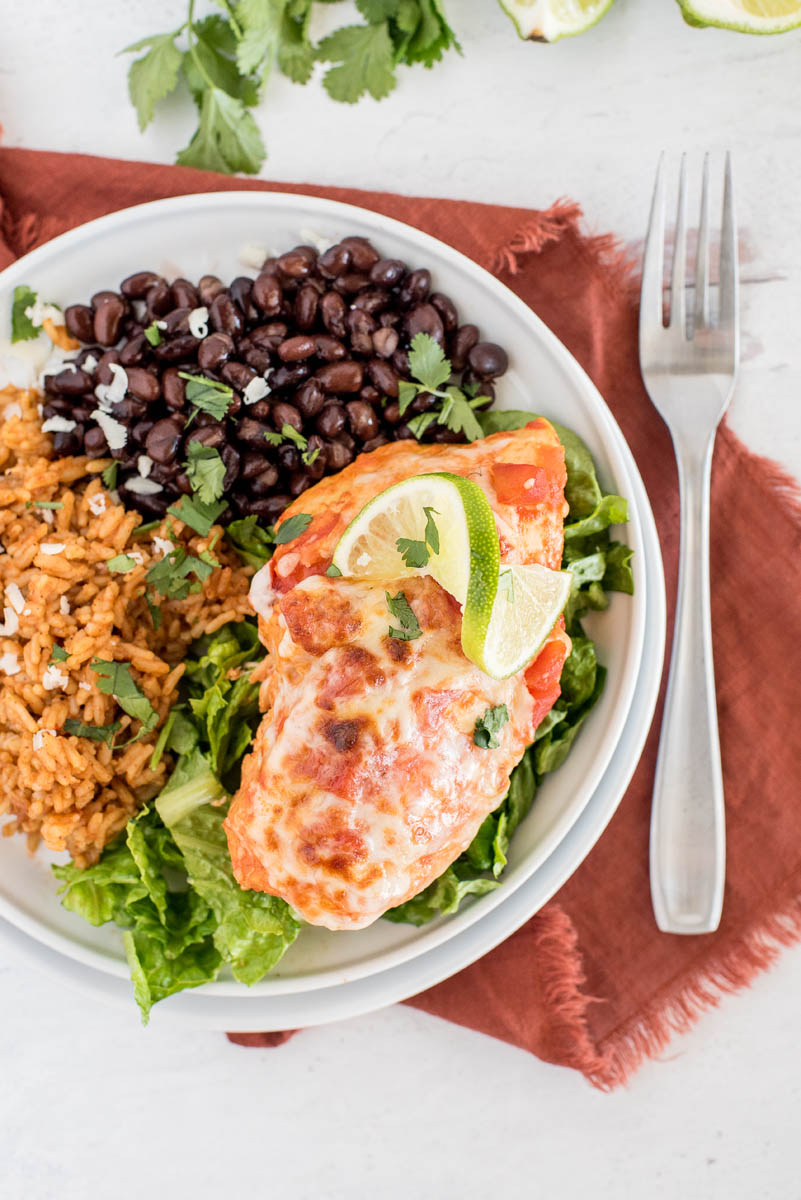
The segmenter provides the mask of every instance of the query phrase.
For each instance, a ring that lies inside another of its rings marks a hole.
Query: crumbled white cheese
[[[71,609],[69,601],[66,595],[62,595],[60,598],[60,611],[62,615],[70,615]]]
[[[89,497],[87,502],[91,513],[95,516],[101,516],[106,510],[106,501],[105,496],[99,492]]]
[[[95,355],[90,353],[85,357],[83,364],[83,370],[90,373],[94,371],[98,364],[98,360]]]
[[[63,324],[63,312],[60,307],[51,303],[45,303],[37,298],[33,304],[28,306],[24,311],[26,316],[36,328],[43,326],[44,320],[49,319],[56,324]]]
[[[139,495],[153,495],[163,491],[162,485],[154,480],[141,477],[137,475],[123,483],[123,487],[129,491]]]
[[[137,467],[139,475],[143,478],[147,478],[149,476],[154,464],[153,460],[146,454],[144,455],[140,455],[137,460]]]
[[[57,664],[50,664],[45,671],[42,679],[42,683],[45,690],[51,691],[65,687],[68,682],[68,678],[60,669]]]
[[[109,363],[109,369],[112,375],[112,382],[107,385],[100,383],[95,388],[95,395],[98,399],[100,408],[105,412],[109,412],[112,405],[123,400],[127,391],[128,383],[127,371],[118,363]]]
[[[134,299],[132,303],[132,308],[136,321],[143,323],[147,312],[147,304],[145,300],[141,299]]]
[[[270,253],[266,247],[258,245],[247,245],[241,248],[238,256],[239,262],[244,266],[256,270],[260,270],[266,259],[270,257]]]
[[[154,323],[158,329],[163,330],[167,329],[167,322],[164,320],[156,320]]]
[[[43,729],[35,731],[32,741],[33,750],[38,752],[42,748],[44,736],[46,734],[53,736],[58,736],[56,730],[52,729]]]
[[[300,231],[300,237],[303,244],[310,245],[316,248],[320,254],[329,249],[334,243],[332,239],[326,237],[316,230],[307,228]]]
[[[4,609],[4,620],[0,628],[0,636],[9,637],[15,636],[19,628],[19,619],[17,614],[12,607],[6,606]]]
[[[139,565],[143,565],[144,561],[144,557],[140,551],[131,549],[124,552],[131,558]]]
[[[209,311],[206,306],[201,306],[194,309],[189,313],[188,320],[188,324],[189,330],[194,338],[201,339],[205,338],[208,334],[208,323]]]
[[[41,552],[46,555],[56,555],[62,553],[65,548],[65,543],[42,543],[39,548]]]
[[[54,524],[54,514],[52,510],[42,510],[41,514],[42,518],[46,524],[50,525]]]
[[[123,449],[127,441],[128,431],[124,425],[109,414],[99,409],[95,409],[91,415],[103,431],[110,449],[115,450]]]
[[[6,651],[0,658],[0,672],[9,675],[14,675],[20,672],[20,667],[17,654],[13,651]]]
[[[21,418],[22,414],[21,406],[17,402],[8,403],[3,410],[3,419],[8,420],[15,418]]]
[[[12,582],[5,586],[5,597],[17,614],[23,613],[25,606],[25,599],[18,585]]]
[[[54,415],[47,419],[42,426],[43,433],[70,432],[76,428],[77,423],[73,420],[58,415]]]
[[[245,405],[251,405],[262,399],[270,393],[271,389],[264,378],[256,376],[248,383],[243,392],[243,401]]]
[[[153,549],[154,553],[159,554],[164,558],[175,549],[174,544],[170,539],[154,536],[153,541]]]

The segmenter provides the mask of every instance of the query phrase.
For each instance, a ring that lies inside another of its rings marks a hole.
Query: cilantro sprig
[[[409,355],[409,370],[414,379],[400,381],[398,400],[400,414],[404,415],[409,406],[419,394],[429,394],[441,400],[440,406],[415,416],[408,421],[408,426],[418,440],[435,421],[456,433],[463,433],[470,442],[482,438],[484,434],[474,410],[486,403],[486,396],[469,397],[461,388],[448,384],[453,368],[438,343],[426,333],[418,333],[412,340]]]
[[[487,709],[483,715],[476,719],[473,736],[473,743],[480,748],[489,749],[499,748],[500,743],[497,735],[501,729],[509,720],[508,708],[504,703]]]
[[[198,499],[205,504],[212,504],[220,499],[223,493],[223,484],[226,468],[219,452],[216,448],[203,445],[198,442],[191,442],[187,450],[188,458],[184,466],[192,489]]]
[[[298,85],[309,83],[316,60],[331,64],[323,75],[322,83],[331,99],[352,104],[365,94],[381,100],[397,85],[397,67],[419,63],[430,68],[451,48],[461,51],[443,12],[441,0],[355,0],[362,21],[340,27],[315,44],[310,35],[311,18],[323,5],[312,0],[217,0],[222,12],[195,20],[195,0],[187,0],[187,20],[172,30],[147,36],[122,51],[139,55],[128,69],[129,94],[143,132],[154,118],[157,106],[185,85],[198,109],[198,127],[176,160],[184,165],[230,173],[258,174],[267,152],[250,110],[258,103],[274,67]]]
[[[28,285],[19,285],[14,288],[11,312],[11,339],[12,343],[36,338],[40,331],[40,327],[35,326],[26,311],[36,303],[37,295]]]
[[[194,406],[186,425],[191,423],[198,411],[207,412],[217,420],[221,420],[225,417],[233,399],[233,389],[229,386],[204,376],[200,376],[181,371],[178,376],[186,381],[186,399]]]
[[[308,447],[308,439],[291,425],[285,423],[282,427],[280,433],[268,432],[264,435],[268,444],[275,447],[289,441],[302,451],[301,460],[305,465],[310,466],[315,462],[320,453],[320,448],[316,447],[310,451]]]
[[[388,591],[385,594],[387,606],[391,614],[399,623],[399,627],[389,626],[389,635],[392,639],[407,641],[415,640],[422,635],[422,630],[415,614],[404,592],[402,590],[393,598]]]
[[[440,548],[440,542],[439,533],[434,518],[436,510],[426,505],[423,510],[426,517],[426,522],[423,539],[419,540],[401,537],[396,540],[396,546],[405,565],[411,568],[423,568],[428,565],[430,553],[439,554]]]
[[[112,695],[124,712],[141,723],[140,731],[131,741],[138,741],[152,731],[158,722],[158,714],[131,677],[129,664],[125,662],[118,662],[95,659],[89,664],[97,677],[96,683],[99,691],[104,694]]]

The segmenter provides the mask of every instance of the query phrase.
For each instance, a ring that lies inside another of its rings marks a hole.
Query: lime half
[[[499,584],[480,658],[474,661],[492,678],[506,678],[524,669],[539,653],[567,603],[571,588],[571,574],[567,571],[555,571],[538,564],[501,566]]]
[[[688,23],[697,26],[716,26],[740,32],[764,34],[779,33],[801,26],[801,0],[679,0],[683,16]]]
[[[333,554],[333,566],[346,576],[373,576],[387,581],[423,573],[431,576],[463,606],[462,643],[466,655],[476,662],[474,646],[483,644],[498,584],[499,560],[499,540],[492,511],[481,487],[469,480],[451,473],[431,473],[412,477],[391,487],[369,501],[345,531]]]
[[[599,21],[612,5],[613,0],[500,0],[501,6],[513,21],[521,38],[541,41],[552,42],[566,36],[572,36],[583,32]]]

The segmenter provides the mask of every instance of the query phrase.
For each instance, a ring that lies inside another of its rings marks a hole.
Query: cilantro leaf
[[[398,402],[400,415],[403,415],[408,407],[414,400],[422,389],[421,387],[413,382],[405,380],[399,380],[398,389]]]
[[[285,441],[282,433],[269,431],[264,434],[265,441],[266,440],[270,446],[276,446],[280,445]]]
[[[225,536],[246,564],[259,568],[265,564],[272,555],[273,544],[272,527],[267,530],[260,527],[256,515],[252,515],[232,522],[226,527]]]
[[[178,376],[186,381],[186,398],[194,407],[196,411],[201,410],[207,412],[217,420],[222,420],[227,413],[233,398],[233,389],[226,385],[203,376],[199,376],[181,371]]]
[[[407,422],[408,427],[418,440],[422,437],[426,430],[437,420],[437,413],[432,411],[428,411],[414,417]]]
[[[306,437],[296,430],[292,425],[285,423],[281,429],[281,435],[284,440],[292,442],[299,450],[306,450],[308,443]]]
[[[325,574],[329,577],[334,578],[342,577],[342,571],[338,568],[332,563],[326,570]]]
[[[145,328],[144,335],[151,346],[159,346],[163,340],[157,319],[154,319],[149,326]]]
[[[415,540],[401,537],[397,539],[396,544],[397,549],[403,561],[407,567],[415,569],[423,568],[428,564],[430,555],[424,540]]]
[[[206,550],[199,556],[190,554],[182,547],[175,547],[172,551],[150,567],[146,576],[147,583],[155,592],[168,599],[182,600],[190,594],[200,592],[203,584],[219,564]],[[190,580],[189,575],[194,575],[196,579]]]
[[[497,735],[500,730],[509,720],[508,709],[504,703],[487,709],[482,717],[476,719],[473,736],[474,744],[481,748],[497,748],[500,744]]]
[[[69,656],[65,649],[61,646],[54,644],[49,662],[52,663],[66,662]]]
[[[96,659],[89,664],[97,676],[97,687],[104,694],[113,695],[119,705],[127,715],[142,722],[140,732],[132,741],[136,741],[151,731],[158,722],[158,714],[130,676],[130,664],[123,662],[112,662]]]
[[[11,343],[35,339],[39,333],[39,329],[26,314],[26,309],[34,305],[37,299],[37,294],[26,285],[17,285],[14,290],[11,312]]]
[[[117,573],[126,573],[133,569],[137,564],[135,559],[127,554],[123,553],[113,557],[106,561],[106,566],[109,571]]]
[[[378,23],[395,16],[399,6],[398,0],[356,0],[356,6],[360,13],[371,23]]]
[[[247,75],[261,67],[264,76],[268,74],[279,48],[282,32],[283,0],[240,0],[235,13],[243,34],[237,45],[236,54],[237,67],[242,75]]]
[[[110,492],[116,487],[119,462],[115,461],[105,468],[101,474],[101,478],[104,485]]]
[[[414,640],[422,635],[422,630],[414,613],[403,591],[400,591],[395,597],[391,597],[388,591],[385,594],[387,606],[391,614],[399,621],[401,628],[389,626],[389,636],[394,639],[408,641]]]
[[[204,504],[212,504],[220,498],[223,492],[223,484],[226,468],[218,450],[195,441],[188,445],[188,460],[184,465],[191,486],[197,498]]]
[[[213,525],[227,506],[225,501],[206,503],[196,495],[192,497],[183,495],[177,503],[169,507],[168,512],[182,521],[202,537],[208,536]]]
[[[149,46],[147,54],[131,63],[128,76],[128,85],[130,98],[137,112],[139,127],[142,132],[153,119],[155,104],[174,90],[177,85],[183,57],[174,42],[179,30],[165,34],[148,37],[126,48],[122,53],[133,52]]]
[[[306,84],[312,76],[315,58],[314,48],[308,36],[306,19],[296,20],[286,11],[282,19],[281,36],[278,52],[278,65],[283,74],[297,84]],[[307,9],[307,15],[311,14],[311,3]]]
[[[187,85],[198,108],[202,107],[204,96],[210,87],[217,88],[249,108],[258,102],[261,82],[251,74],[242,74],[236,62],[239,39],[231,23],[231,7],[223,1],[229,20],[216,13],[192,24],[190,30],[190,48],[183,58],[182,68]]]
[[[433,514],[440,515],[433,507],[425,506],[424,511],[426,518],[426,525],[424,533],[424,540],[434,554],[439,554],[440,550],[440,540],[438,530],[433,518]]]
[[[461,49],[453,31],[448,25],[441,7],[439,0],[416,0],[419,16],[416,26],[409,37],[405,39],[402,48],[398,48],[400,61],[409,64],[421,62],[429,69],[441,59],[444,52],[453,46],[461,54]]]
[[[438,422],[454,432],[463,432],[470,442],[480,439],[484,436],[482,429],[469,403],[459,389],[450,386],[447,390],[447,396],[437,417]]]
[[[409,353],[409,371],[423,386],[425,390],[436,393],[449,379],[452,373],[452,368],[441,347],[430,335],[420,332],[412,340]]]
[[[102,726],[88,724],[73,718],[66,718],[63,728],[66,735],[85,738],[94,741],[103,741],[112,749],[114,736],[121,726],[119,721],[111,724]]]
[[[284,545],[303,533],[312,521],[312,516],[304,513],[298,513],[284,521],[275,533],[275,545]]]
[[[324,61],[342,64],[328,70],[323,79],[324,88],[333,99],[347,103],[354,103],[367,91],[376,101],[384,97],[396,86],[393,48],[386,21],[379,24],[346,26],[339,29],[321,41],[317,48],[317,57]]]
[[[241,173],[257,174],[261,167],[266,153],[258,127],[240,100],[234,98],[218,87],[213,87],[203,93],[198,127],[190,142],[178,155],[176,161],[181,165],[227,173]]]

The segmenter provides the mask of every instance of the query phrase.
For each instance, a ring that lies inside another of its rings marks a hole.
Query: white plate
[[[421,929],[382,922],[357,933],[332,933],[319,929],[306,929],[270,977],[248,990],[226,977],[201,989],[209,997],[278,997],[331,988],[394,969],[454,939],[507,902],[514,891],[533,878],[577,822],[597,788],[626,729],[629,749],[623,772],[633,770],[652,710],[631,704],[645,644],[646,618],[651,608],[663,604],[661,572],[645,571],[646,558],[660,555],[652,514],[630,451],[597,390],[565,348],[512,292],[464,256],[419,231],[365,210],[333,202],[285,194],[231,193],[174,198],[126,210],[73,230],[31,253],[0,275],[0,329],[8,328],[10,297],[16,283],[27,283],[49,302],[74,303],[144,267],[194,278],[211,271],[226,279],[244,272],[237,256],[245,245],[281,250],[309,237],[309,230],[332,241],[349,233],[368,235],[383,254],[430,268],[436,288],[453,296],[464,318],[478,322],[484,338],[502,343],[509,352],[511,368],[499,387],[499,405],[541,412],[574,429],[591,447],[604,485],[630,498],[630,522],[619,534],[635,548],[635,597],[615,596],[610,610],[594,619],[590,629],[609,672],[606,690],[565,765],[543,785],[533,810],[514,837],[502,888]],[[95,929],[59,906],[48,864],[58,856],[27,857],[22,839],[0,839],[0,916],[60,954],[123,979],[128,972],[114,928]],[[570,873],[586,855],[595,839],[587,835],[570,839]],[[550,893],[526,888],[528,912],[536,911]],[[662,653],[663,632],[652,622],[650,653]],[[623,792],[605,791],[605,825]]]

